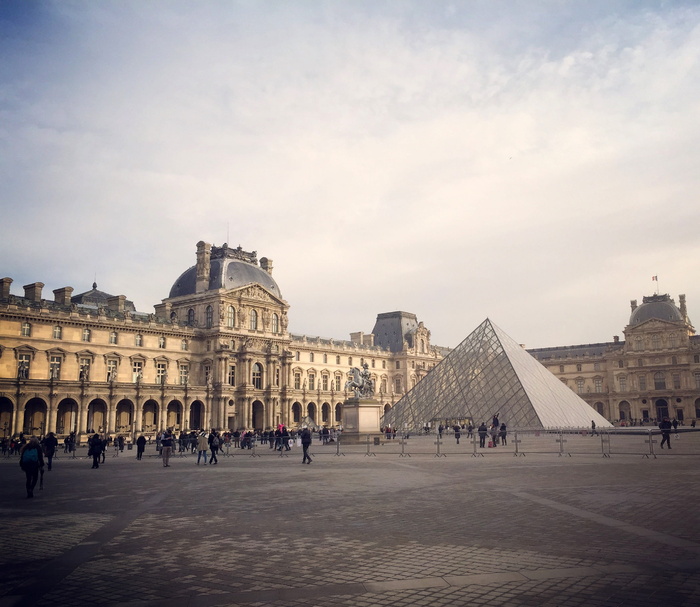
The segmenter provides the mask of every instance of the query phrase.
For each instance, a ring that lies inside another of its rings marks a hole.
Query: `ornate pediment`
[[[271,295],[267,290],[258,285],[254,284],[243,288],[237,293],[240,297],[252,299],[261,302],[271,302],[278,303],[278,300]]]

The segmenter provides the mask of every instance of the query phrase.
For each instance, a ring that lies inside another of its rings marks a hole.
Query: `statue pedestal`
[[[380,402],[372,398],[353,398],[348,399],[343,403],[341,412],[343,429],[341,437],[342,443],[351,444],[366,444],[368,435],[372,437],[382,435],[380,431],[380,422],[382,414],[382,407]]]

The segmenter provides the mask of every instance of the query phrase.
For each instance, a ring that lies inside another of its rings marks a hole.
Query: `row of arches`
[[[129,399],[118,400],[112,412],[104,399],[96,398],[89,401],[84,409],[72,398],[64,398],[52,409],[42,397],[30,398],[22,408],[15,409],[13,402],[5,397],[0,397],[0,426],[5,437],[20,433],[41,436],[51,431],[62,435],[72,433],[101,432],[123,434],[154,433],[166,427],[196,430],[204,428],[205,420],[205,407],[203,401],[196,400],[186,406],[180,401],[175,399],[162,404],[150,398],[139,406]]]
[[[680,402],[671,403],[665,398],[659,398],[649,402],[644,402],[632,404],[628,400],[623,400],[616,404],[616,409],[607,414],[605,403],[599,402],[594,403],[594,409],[600,414],[610,419],[617,419],[621,421],[640,420],[644,421],[661,420],[665,417],[683,422],[687,418],[695,418],[700,410],[700,397],[694,401],[694,411],[690,411]]]

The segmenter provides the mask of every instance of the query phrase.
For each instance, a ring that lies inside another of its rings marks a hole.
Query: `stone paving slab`
[[[140,607],[295,606],[399,606],[520,605],[593,606],[700,605],[700,457],[681,455],[648,460],[638,456],[604,458],[590,453],[558,458],[556,453],[511,457],[433,456],[430,437],[413,443],[416,454],[408,458],[386,453],[368,457],[362,448],[335,457],[319,444],[311,447],[316,456],[312,465],[301,465],[299,449],[284,457],[260,449],[261,458],[238,450],[215,465],[195,465],[195,457],[174,457],[166,469],[149,446],[145,460],[137,461],[132,451],[110,458],[96,471],[87,459],[62,456],[45,476],[45,488],[31,500],[24,498],[24,478],[15,458],[0,459],[0,565],[0,607],[112,605]]]

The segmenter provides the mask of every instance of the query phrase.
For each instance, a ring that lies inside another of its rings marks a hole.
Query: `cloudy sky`
[[[63,285],[87,291],[96,277],[99,289],[131,298],[139,310],[148,312],[168,294],[174,280],[194,262],[197,241],[240,246],[274,260],[274,275],[290,308],[292,332],[347,339],[351,331],[371,331],[378,312],[413,311],[432,332],[433,343],[453,347],[487,317],[529,348],[608,341],[628,324],[630,302],[656,290],[687,294],[690,319],[700,322],[700,9],[698,2],[590,0],[336,1],[0,1],[0,275],[14,278],[12,292],[21,295],[24,283],[44,281],[46,298]]]

